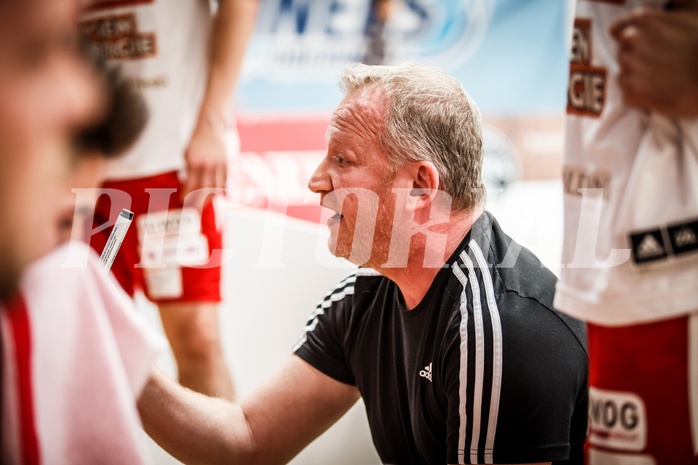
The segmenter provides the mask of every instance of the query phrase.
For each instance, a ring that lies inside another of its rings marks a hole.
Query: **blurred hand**
[[[620,69],[618,80],[626,104],[673,117],[698,117],[698,11],[691,9],[674,10],[670,11],[646,8],[638,8],[614,23],[610,31],[618,45],[617,57]]]
[[[180,194],[182,199],[193,191],[204,188],[225,188],[226,184],[228,165],[226,146],[226,135],[225,124],[222,120],[216,121],[204,118],[196,127],[185,153],[186,172],[187,176]]]

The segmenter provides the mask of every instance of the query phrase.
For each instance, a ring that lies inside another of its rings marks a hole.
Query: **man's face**
[[[309,187],[313,192],[321,194],[321,204],[336,213],[327,222],[330,231],[329,248],[336,256],[346,258],[353,263],[376,267],[385,262],[389,251],[394,205],[394,200],[391,191],[395,183],[395,175],[386,154],[380,147],[378,136],[382,128],[386,103],[382,92],[375,88],[366,88],[351,93],[343,100],[334,112],[327,132],[328,149],[327,154],[310,179]]]
[[[91,69],[76,53],[72,39],[74,6],[71,0],[10,0],[0,5],[0,118],[0,298],[10,291],[23,266],[49,250],[56,244],[60,207],[70,193],[69,183],[73,160],[71,141],[74,133],[98,117],[102,105],[101,88]]]

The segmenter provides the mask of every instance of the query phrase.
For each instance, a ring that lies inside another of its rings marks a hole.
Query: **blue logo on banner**
[[[277,0],[263,2],[249,54],[248,72],[250,76],[262,75],[271,80],[287,81],[292,79],[315,80],[325,78],[336,79],[339,70],[347,63],[364,61],[371,38],[371,26],[378,20],[370,1],[334,0]],[[385,43],[384,63],[392,63],[409,60],[450,67],[465,63],[479,47],[492,17],[493,3],[487,0],[442,1],[412,0],[401,2],[390,2],[389,11],[381,36]]]
[[[567,60],[566,43],[564,38],[565,2],[558,0],[355,0],[262,0],[254,36],[249,47],[239,96],[243,110],[295,110],[332,108],[341,97],[336,87],[337,78],[347,63],[370,61],[378,45],[378,61],[385,64],[414,61],[442,68],[459,79],[484,110],[511,111],[563,106]],[[560,93],[553,97],[541,97],[541,91]],[[560,80],[551,87],[551,78]],[[539,82],[542,89],[533,88]]]

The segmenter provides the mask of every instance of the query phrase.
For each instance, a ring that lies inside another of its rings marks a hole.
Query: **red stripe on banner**
[[[35,424],[32,390],[32,373],[31,360],[32,350],[29,318],[26,305],[21,295],[17,294],[6,303],[15,349],[15,358],[17,377],[17,389],[19,405],[20,439],[23,463],[27,465],[36,465],[40,464],[38,441]]]
[[[237,129],[240,137],[241,151],[245,152],[249,151],[256,152],[277,151],[326,150],[326,144],[325,136],[331,116],[329,112],[316,114],[288,114],[266,115],[240,114],[236,116],[237,122]]]

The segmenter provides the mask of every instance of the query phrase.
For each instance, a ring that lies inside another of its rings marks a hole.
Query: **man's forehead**
[[[387,103],[387,99],[384,90],[377,85],[369,85],[352,91],[345,96],[338,106],[336,111],[351,111],[372,114],[379,117],[384,115]]]
[[[330,138],[333,132],[338,131],[349,131],[363,133],[366,135],[379,133],[383,125],[386,109],[386,99],[383,90],[375,86],[372,86],[359,89],[349,93],[340,103],[333,112],[326,134],[326,138]]]

